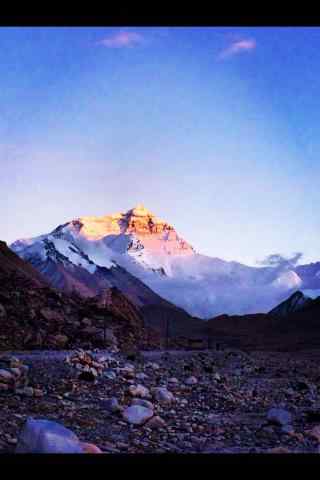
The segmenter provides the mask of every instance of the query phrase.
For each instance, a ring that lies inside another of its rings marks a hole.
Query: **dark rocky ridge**
[[[116,288],[112,288],[109,293],[111,301],[106,305],[102,304],[97,298],[84,298],[75,293],[69,295],[48,286],[46,282],[32,266],[22,260],[7,247],[5,243],[1,241],[0,248],[0,350],[14,349],[71,348],[79,346],[87,348],[105,346],[106,337],[113,347],[117,346],[121,349],[133,349],[153,347],[158,346],[158,336],[155,332],[145,328],[143,318],[138,309]],[[117,337],[115,342],[113,336]]]
[[[260,350],[272,350],[283,351],[306,350],[312,349],[320,347],[320,298],[313,300],[310,299],[305,302],[305,305],[296,311],[291,311],[289,307],[287,315],[275,315],[275,308],[268,314],[261,314],[237,316],[233,316],[223,315],[209,320],[207,325],[208,327],[208,335],[212,338],[237,348]],[[292,301],[292,296],[287,301],[290,305]],[[280,304],[281,310],[285,307]]]

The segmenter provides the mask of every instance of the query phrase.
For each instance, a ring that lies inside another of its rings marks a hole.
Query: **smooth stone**
[[[144,407],[140,405],[134,405],[127,407],[123,412],[123,417],[128,423],[136,425],[141,425],[143,424],[153,416],[153,410],[149,408]]]
[[[166,422],[159,416],[155,416],[146,422],[146,427],[153,429],[157,429],[164,428],[166,427]]]
[[[290,412],[281,408],[271,408],[268,412],[267,416],[267,420],[271,423],[274,423],[281,426],[291,424],[292,420],[292,416]]]
[[[132,401],[132,405],[138,405],[143,406],[150,409],[154,409],[154,405],[149,401],[144,399],[137,398],[134,398]]]
[[[105,400],[101,401],[101,406],[110,412],[115,413],[121,411],[121,407],[116,397],[112,397],[112,398]]]
[[[0,369],[0,381],[5,382],[10,382],[14,380],[15,378],[15,376],[9,371],[4,369]]]
[[[148,375],[144,373],[140,372],[142,373],[138,373],[136,376],[137,379],[140,380],[144,380],[148,378]]]
[[[46,420],[39,420],[29,417],[26,422],[20,435],[16,449],[16,453],[71,453],[82,453],[81,445],[77,436],[73,432],[57,422]]]
[[[131,385],[128,390],[129,390],[130,395],[131,395],[134,397],[146,398],[150,397],[150,393],[148,388],[147,388],[142,385],[138,384],[139,385]]]
[[[100,448],[95,445],[94,444],[81,442],[80,445],[82,449],[83,453],[90,454],[99,454],[103,453]]]
[[[320,445],[320,425],[318,425],[312,428],[312,429],[307,431],[307,434],[311,437],[317,440]]]
[[[185,384],[188,385],[194,385],[198,383],[198,381],[196,377],[192,376],[190,377],[185,380]]]
[[[161,403],[165,403],[169,404],[173,402],[175,399],[174,395],[164,387],[158,387],[153,390],[153,391],[155,399]]]

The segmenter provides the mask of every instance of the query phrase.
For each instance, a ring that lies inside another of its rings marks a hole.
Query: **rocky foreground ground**
[[[132,356],[126,357],[120,354],[109,354],[106,359],[98,356],[101,368],[96,368],[93,375],[89,368],[76,362],[66,363],[62,355],[33,354],[23,360],[29,368],[29,381],[28,386],[0,391],[0,453],[14,452],[23,426],[28,417],[53,420],[72,430],[84,442],[94,443],[104,453],[270,453],[318,453],[320,441],[320,373],[319,368],[320,352],[296,353],[254,352],[248,353],[232,350],[189,353],[168,353],[164,355]]]

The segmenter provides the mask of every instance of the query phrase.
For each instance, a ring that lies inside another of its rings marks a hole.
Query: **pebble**
[[[198,383],[198,381],[196,377],[192,376],[188,377],[185,381],[185,384],[188,385],[194,385]]]
[[[179,380],[177,378],[173,377],[172,377],[168,379],[168,383],[173,384],[179,384]]]
[[[306,432],[310,437],[315,439],[320,445],[320,425],[316,425],[318,426],[314,426],[311,430],[309,430]]]
[[[283,426],[290,424],[292,420],[292,416],[290,412],[281,408],[272,408],[268,411],[267,415],[267,419],[270,423],[274,423],[278,425]]]
[[[130,395],[134,396],[132,397],[148,398],[150,397],[150,393],[148,389],[142,385],[138,384],[139,385],[131,385],[128,390],[129,390]]]
[[[111,413],[115,413],[121,411],[122,408],[121,407],[116,397],[112,397],[112,398],[105,400],[101,401],[101,406]]]
[[[103,453],[100,448],[95,445],[91,443],[87,443],[81,442],[80,445],[82,449],[83,453],[88,454],[99,454]]]
[[[14,381],[15,377],[10,371],[2,369],[0,369],[0,381],[3,382],[7,383],[8,382]]]
[[[146,426],[151,429],[155,429],[164,428],[166,427],[166,422],[159,416],[153,416],[146,424]]]
[[[115,372],[112,370],[108,370],[103,373],[103,375],[104,377],[109,379],[111,380],[115,380],[117,376]]]
[[[284,447],[275,447],[273,448],[268,450],[268,453],[273,454],[287,454],[291,453],[289,449]]]
[[[136,373],[136,378],[139,380],[144,380],[148,378],[148,375],[142,372],[141,372],[137,374]]]
[[[161,403],[167,404],[171,404],[175,399],[173,394],[164,387],[158,387],[154,389],[153,392],[155,399]]]

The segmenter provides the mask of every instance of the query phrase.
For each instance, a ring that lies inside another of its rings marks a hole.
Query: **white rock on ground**
[[[141,425],[143,424],[153,416],[153,410],[149,408],[144,407],[140,405],[134,405],[127,407],[123,412],[123,417],[128,423],[136,425]]]
[[[137,379],[140,380],[144,380],[148,378],[148,375],[142,372],[140,374],[139,372],[136,376]]]
[[[159,364],[158,364],[154,362],[149,362],[144,366],[147,368],[151,368],[155,370],[161,369],[160,368]]]
[[[192,376],[190,377],[189,377],[185,380],[185,384],[188,385],[194,385],[198,383],[198,381],[196,377]]]
[[[153,392],[155,399],[161,403],[165,403],[169,404],[173,402],[175,399],[174,395],[164,387],[158,387],[154,389]]]
[[[267,416],[267,420],[271,423],[274,423],[278,425],[283,426],[291,424],[292,420],[292,416],[290,412],[281,408],[271,408],[268,412]]]
[[[168,379],[168,383],[173,384],[179,384],[179,380],[177,378],[173,377],[172,377]]]
[[[79,453],[84,453],[78,438],[72,431],[53,421],[28,418],[20,435],[16,449],[16,453],[64,453],[68,454]]]
[[[138,398],[134,398],[132,401],[132,405],[139,405],[150,409],[154,409],[154,405],[149,401],[144,399]]]
[[[150,393],[148,389],[142,385],[138,384],[139,385],[131,385],[128,390],[129,390],[129,392],[133,397],[148,398],[150,397]]]

